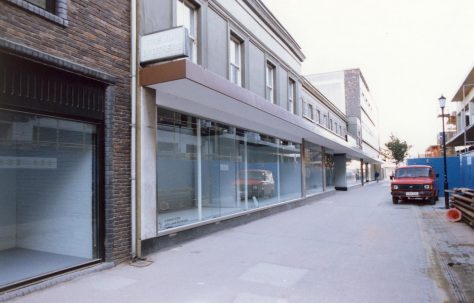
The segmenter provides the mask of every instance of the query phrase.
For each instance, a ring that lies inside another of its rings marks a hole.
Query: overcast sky
[[[308,74],[360,67],[380,112],[381,145],[387,142],[389,135],[393,133],[413,146],[411,154],[423,153],[427,146],[436,144],[436,135],[441,129],[441,120],[436,117],[440,112],[437,99],[442,93],[450,101],[474,64],[474,0],[290,0],[264,0],[264,2],[300,45],[306,57],[303,66],[303,73]]]

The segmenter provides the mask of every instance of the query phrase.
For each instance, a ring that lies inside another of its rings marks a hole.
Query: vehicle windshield
[[[422,177],[429,177],[430,173],[430,168],[422,167],[410,167],[408,168],[401,168],[397,170],[395,174],[395,178],[403,178]]]
[[[248,179],[257,180],[265,180],[265,174],[264,172],[252,171],[248,171]]]

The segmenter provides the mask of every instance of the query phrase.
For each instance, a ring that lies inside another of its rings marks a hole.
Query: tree
[[[408,145],[406,141],[402,141],[397,137],[392,134],[391,136],[390,134],[390,141],[386,143],[385,144],[385,149],[383,153],[386,158],[392,159],[394,160],[397,167],[398,167],[399,163],[404,161],[404,160],[408,155],[408,150],[412,147]]]

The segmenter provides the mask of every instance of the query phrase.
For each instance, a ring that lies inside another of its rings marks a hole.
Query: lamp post
[[[438,98],[440,109],[441,107],[442,113],[442,130],[443,130],[442,134],[443,142],[443,148],[444,168],[444,188],[445,204],[445,208],[449,210],[449,193],[447,192],[448,188],[447,171],[446,147],[445,129],[444,124],[444,111],[446,100],[446,98],[442,95]]]

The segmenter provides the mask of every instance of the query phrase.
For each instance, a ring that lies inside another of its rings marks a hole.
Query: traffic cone
[[[452,208],[448,210],[446,214],[446,217],[449,222],[456,222],[461,220],[462,214],[459,210],[455,208]]]

